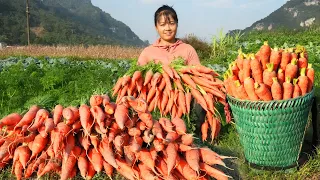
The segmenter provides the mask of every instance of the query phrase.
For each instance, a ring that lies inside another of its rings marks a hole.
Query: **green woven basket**
[[[230,96],[227,97],[235,120],[236,128],[240,138],[240,142],[243,147],[246,160],[250,163],[261,167],[284,168],[295,166],[297,163],[301,149],[308,120],[308,115],[312,104],[314,93],[314,89],[304,96],[288,100],[274,101],[264,102],[266,101],[252,101],[236,99]]]

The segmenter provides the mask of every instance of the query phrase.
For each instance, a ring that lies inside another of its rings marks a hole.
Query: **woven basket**
[[[309,112],[312,105],[314,89],[304,96],[288,100],[274,101],[264,102],[266,101],[252,101],[236,99],[230,96],[227,97],[235,120],[236,128],[240,138],[240,142],[244,149],[245,158],[249,163],[260,167],[283,168],[291,167],[297,165],[307,125]]]

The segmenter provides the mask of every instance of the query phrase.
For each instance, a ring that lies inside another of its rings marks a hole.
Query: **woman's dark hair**
[[[155,12],[154,19],[155,26],[156,26],[158,21],[159,21],[160,17],[163,16],[169,20],[170,15],[174,20],[177,24],[178,22],[178,18],[176,13],[174,9],[171,7],[167,5],[164,5],[162,6]]]

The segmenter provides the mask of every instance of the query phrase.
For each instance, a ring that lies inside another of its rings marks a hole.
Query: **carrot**
[[[239,76],[238,74],[239,78],[239,80],[242,84],[244,80],[244,71],[242,68],[239,72]]]
[[[69,134],[66,138],[66,145],[64,150],[64,154],[63,161],[66,161],[68,158],[72,150],[75,146],[76,140],[74,136],[72,135],[74,134]]]
[[[200,164],[200,154],[198,149],[194,149],[186,151],[185,156],[187,162],[191,168],[199,174],[200,167],[199,162]]]
[[[98,173],[102,171],[103,167],[103,159],[99,151],[95,150],[97,149],[90,148],[88,152],[88,158],[90,162],[91,162],[93,166],[95,171]]]
[[[100,129],[102,132],[106,132],[105,127],[104,129],[105,124],[105,120],[106,116],[104,112],[101,107],[97,106],[94,106],[90,108],[91,113],[94,118],[94,120],[98,125],[99,123]]]
[[[297,64],[298,64],[298,68],[300,69],[309,67],[308,66],[308,61],[306,57],[305,57],[303,52],[301,53],[300,54],[300,59],[299,57]]]
[[[181,157],[178,163],[177,162],[176,170],[182,175],[183,175],[185,179],[198,179],[198,177],[196,171],[193,170],[186,161],[182,158]],[[179,179],[181,179],[180,177]]]
[[[254,80],[252,78],[248,77],[249,78],[246,78],[243,85],[248,96],[250,100],[255,101],[259,100],[259,97],[256,95],[254,87]]]
[[[193,142],[193,134],[185,134],[181,136],[181,143],[185,145],[191,145]]]
[[[71,152],[70,156],[69,156],[67,161],[63,161],[62,163],[60,179],[63,180],[67,180],[69,177],[71,173],[70,170],[72,170],[76,164],[77,163],[77,159],[81,153],[81,148],[77,146],[74,146],[74,147]]]
[[[162,74],[161,74],[158,72],[156,72],[153,76],[151,80],[151,85],[154,87],[156,87],[156,83],[157,85],[160,81],[161,83],[162,78]]]
[[[89,100],[90,106],[100,106],[102,104],[103,100],[102,96],[100,95],[91,95]]]
[[[139,93],[142,91],[144,79],[143,81],[142,77],[140,77],[136,82],[136,86],[138,87],[136,87]],[[137,93],[136,91],[135,93]]]
[[[273,49],[272,49],[270,57],[270,63],[272,63],[274,65],[273,68],[274,71],[277,71],[279,66],[281,62],[282,57],[282,53],[278,50],[280,49],[276,47]]]
[[[263,69],[263,70],[267,69],[267,65],[269,62],[269,58],[271,54],[271,50],[270,46],[269,46],[267,41],[265,41],[263,46],[261,46],[260,51],[260,57]]]
[[[135,71],[132,76],[131,81],[131,83],[135,84],[136,82],[136,80],[137,82],[139,78],[143,76],[142,75],[141,71]]]
[[[212,177],[216,178],[214,179],[224,180],[228,180],[228,177],[231,177],[226,175],[226,174],[221,171],[218,170],[204,163],[200,162],[200,166],[201,170],[205,171],[206,173]]]
[[[189,86],[194,89],[196,89],[197,88],[195,83],[191,77],[189,75],[185,74],[181,74],[182,81]]]
[[[88,169],[87,174],[85,179],[90,180],[95,176],[96,172],[94,169],[93,165],[91,164],[93,163],[88,162]]]
[[[173,143],[169,143],[166,149],[167,158],[167,162],[168,174],[166,175],[170,175],[170,174],[174,167],[176,163],[176,159],[178,155],[176,147]]]
[[[310,92],[312,89],[314,82],[314,72],[315,74],[313,67],[312,69],[312,64],[308,64],[307,73],[308,74],[306,74],[309,79],[309,83],[307,92]]]
[[[114,144],[115,148],[117,151],[118,152],[122,152],[123,146],[125,146],[129,144],[129,137],[128,133],[122,133],[118,135],[117,135],[114,140]]]
[[[276,77],[273,77],[273,83],[271,87],[271,93],[274,100],[282,100],[283,98],[283,92],[282,87],[278,81]]]
[[[111,165],[115,168],[118,169],[119,166],[118,165],[116,162],[115,157],[111,146],[108,144],[107,139],[103,139],[100,143],[99,146],[99,151],[103,157],[105,161]]]
[[[221,156],[215,152],[210,149],[206,147],[201,147],[203,148],[199,148],[199,151],[201,159],[203,162],[209,165],[219,164],[223,166],[225,166],[225,164],[221,161],[220,160],[225,157]]]
[[[277,75],[278,80],[281,85],[285,82],[285,75],[282,69],[279,69]]]
[[[308,91],[309,79],[306,75],[306,68],[302,68],[300,71],[300,76],[298,78],[298,86],[300,87],[301,91],[301,95],[304,96]]]
[[[52,118],[48,118],[44,121],[45,131],[47,134],[51,132],[54,128],[55,126],[54,122]]]
[[[19,162],[18,161],[15,165],[14,169],[14,173],[16,177],[17,180],[21,180],[22,178],[22,173],[23,167],[21,163]]]
[[[259,59],[257,59],[253,57],[251,57],[250,67],[251,67],[252,74],[253,80],[254,78],[255,82],[262,83],[263,81],[263,72],[261,64],[258,60]]]
[[[90,140],[88,136],[83,137],[81,132],[80,134],[79,132],[78,137],[79,142],[83,148],[87,151],[88,151],[90,144]]]
[[[89,105],[83,104],[79,107],[79,111],[80,121],[86,135],[89,135],[91,133],[91,129],[93,125],[93,122],[90,116],[91,116],[90,109]]]
[[[130,150],[130,146],[124,146],[123,148],[125,159],[128,165],[131,166],[133,165],[136,159],[136,157],[135,153]]]
[[[204,121],[201,126],[202,141],[206,141],[207,139],[209,125],[207,121]]]
[[[282,70],[283,71],[285,71],[286,67],[290,62],[291,58],[291,54],[288,49],[285,49],[282,53],[280,67]]]
[[[290,77],[290,79],[293,79],[297,77],[298,69],[297,62],[297,58],[296,60],[295,58],[291,60],[291,63],[286,66],[285,75],[285,77]]]
[[[247,93],[245,89],[243,84],[240,84],[239,80],[238,80],[234,82],[236,87],[236,91],[237,95],[239,98],[244,100],[249,98]]]
[[[255,83],[255,92],[256,94],[259,98],[260,99],[264,101],[269,101],[273,99],[272,96],[270,89],[268,89],[268,88],[265,84],[261,83],[262,84]]]
[[[166,137],[165,138],[165,142],[168,143],[176,141],[180,136],[179,134],[173,131],[174,132],[171,132],[167,133]]]
[[[120,158],[116,158],[116,163],[120,165],[118,166],[121,168],[117,169],[117,172],[124,176],[126,178],[130,180],[135,180],[135,174],[132,168],[126,164],[126,162]]]
[[[238,76],[239,72],[239,70],[240,70],[236,64],[235,60],[234,62],[233,62],[229,64],[229,68],[232,72],[234,75]]]
[[[243,61],[243,80],[247,78],[247,77],[251,77],[251,65],[250,67],[251,62],[250,58],[245,58]]]
[[[242,70],[243,68],[243,64],[244,56],[242,55],[244,55],[241,50],[238,50],[238,55],[236,61],[236,65],[238,66],[239,70]]]
[[[149,91],[148,90],[147,98],[147,102],[150,103],[150,102],[156,93],[156,89],[153,85]]]
[[[0,120],[0,128],[2,128],[4,126],[14,126],[19,123],[22,118],[22,116],[20,114],[16,113],[12,113],[4,117]]]
[[[59,160],[51,159],[49,161],[38,175],[37,179],[38,178],[39,178],[43,176],[45,174],[51,172],[49,171],[54,171],[60,168],[58,167],[61,167],[61,163],[60,165]]]
[[[125,78],[121,77],[120,77],[116,83],[113,87],[112,89],[113,91],[112,97],[113,96],[117,93],[118,93],[121,88],[123,79]]]
[[[35,162],[35,160],[31,161],[33,162],[30,162],[24,172],[24,177],[27,178],[31,177],[32,173],[33,173],[32,168]]]
[[[266,65],[267,67],[268,68],[264,70],[263,75],[263,83],[267,86],[269,87],[267,88],[271,88],[271,87],[273,83],[272,77],[273,79],[273,77],[277,77],[277,75],[275,71],[273,69],[274,65],[271,63],[270,63]]]
[[[48,140],[48,138],[43,138],[39,133],[35,138],[33,142],[31,152],[32,150],[32,154],[30,158],[30,159],[34,159],[36,156],[37,155],[46,147]]]
[[[146,86],[151,80],[153,76],[153,72],[150,68],[150,71],[149,69],[145,75],[144,84],[142,85]]]
[[[202,107],[203,109],[207,111],[208,109],[207,104],[206,106],[206,102],[205,100],[199,91],[196,89],[191,88],[191,93],[192,95],[196,100]]]
[[[15,129],[21,127],[23,127],[25,125],[30,125],[30,124],[35,117],[38,110],[40,109],[39,106],[35,105],[34,105],[30,107],[28,111],[22,118],[15,126]]]
[[[284,100],[291,99],[293,94],[293,90],[294,88],[292,82],[291,84],[291,80],[290,77],[287,77],[285,82],[283,84],[283,98]]]
[[[121,104],[119,105],[117,105],[114,115],[114,117],[116,121],[116,122],[121,130],[124,129],[124,123],[127,121],[128,117],[128,113],[129,113],[128,109],[125,105]]]
[[[151,129],[153,125],[153,121],[151,113],[147,112],[149,113],[144,112],[142,113],[138,113],[139,119],[146,124],[147,129]]]
[[[187,130],[185,122],[180,118],[173,118],[171,121],[172,123],[175,127],[176,132],[180,135],[182,135],[186,134]]]
[[[189,114],[190,112],[190,107],[192,99],[192,97],[191,92],[187,91],[185,94],[186,108],[186,113]]]
[[[104,161],[103,162],[103,166],[106,174],[107,174],[110,179],[112,179],[113,169],[113,167],[108,163]]]

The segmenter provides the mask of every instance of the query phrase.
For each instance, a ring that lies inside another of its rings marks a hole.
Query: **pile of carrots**
[[[108,95],[95,95],[90,96],[89,105],[82,103],[80,107],[56,105],[52,111],[34,105],[25,113],[11,113],[0,120],[1,133],[0,138],[0,149],[1,169],[12,163],[12,172],[17,179],[30,178],[35,173],[38,179],[47,173],[57,173],[62,180],[75,177],[79,173],[84,179],[92,179],[96,173],[105,173],[111,178],[115,171],[128,179],[208,179],[212,177],[219,179],[229,179],[227,175],[212,166],[216,164],[226,166],[222,160],[229,157],[219,155],[207,147],[196,147],[193,135],[187,133],[186,125],[182,119],[175,117],[170,120],[165,118],[154,120],[148,110],[148,106],[145,100],[124,95],[117,104],[110,101]]]
[[[231,122],[231,117],[228,105],[226,102],[226,92],[223,81],[218,78],[219,74],[212,69],[202,65],[186,66],[182,63],[179,63],[179,59],[168,65],[149,63],[148,65],[135,67],[122,77],[120,77],[113,88],[113,96],[117,95],[116,103],[120,101],[122,97],[127,96],[144,99],[147,103],[148,107],[148,111],[152,112],[156,109],[160,110],[160,115],[165,116],[169,114],[172,118],[180,118],[184,115],[189,115],[193,97],[196,101],[206,112],[206,119],[201,126],[202,140],[207,141],[210,126],[212,141],[218,134],[221,127],[221,116],[216,108],[217,103],[221,103],[224,107],[227,122]]]
[[[286,100],[303,96],[311,91],[314,85],[314,69],[312,68],[312,64],[308,63],[308,54],[306,50],[303,46],[299,46],[292,48],[280,49],[276,47],[272,49],[266,41],[260,48],[258,52],[254,54],[255,53],[243,54],[240,49],[237,59],[229,65],[229,69],[224,75],[224,82],[227,92],[227,94],[236,98],[244,100],[257,101]]]

